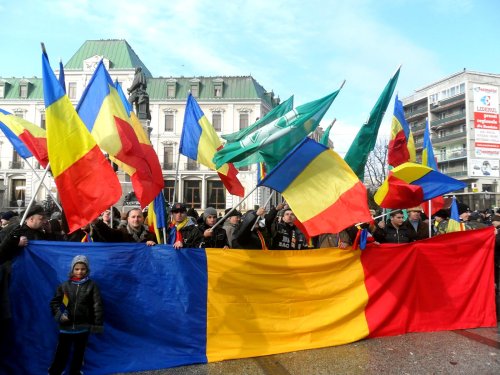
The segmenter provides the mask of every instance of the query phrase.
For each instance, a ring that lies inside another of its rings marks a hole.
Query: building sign
[[[494,86],[480,85],[473,85],[473,102],[474,124],[475,150],[475,156],[479,158],[487,158],[500,159],[500,132],[499,109],[499,101],[498,88]],[[473,176],[478,174],[470,174]]]
[[[496,177],[496,178],[500,177],[500,160],[496,159],[469,159],[469,176],[480,177]]]

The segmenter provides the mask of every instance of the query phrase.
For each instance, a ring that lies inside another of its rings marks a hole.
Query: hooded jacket
[[[85,256],[79,255],[72,259],[70,274],[71,277],[74,266],[78,263],[84,263],[87,267],[87,274],[85,278],[80,281],[69,280],[59,285],[54,296],[51,301],[50,305],[54,318],[59,324],[60,331],[69,333],[74,332],[83,332],[88,331],[97,332],[102,331],[103,323],[103,305],[99,289],[96,283],[89,278],[90,272],[89,262]],[[63,314],[67,315],[69,320],[65,322],[60,321]],[[64,296],[67,295],[67,304],[65,305]]]

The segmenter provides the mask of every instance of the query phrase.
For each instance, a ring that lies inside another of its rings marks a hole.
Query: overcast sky
[[[324,124],[338,118],[331,132],[336,151],[343,155],[373,106],[385,84],[401,63],[402,69],[396,90],[400,97],[408,96],[416,89],[464,69],[500,74],[500,0],[351,0],[347,1],[327,0],[248,0],[158,0],[148,1],[104,0],[100,1],[82,0],[22,1],[0,0],[2,55],[0,66],[0,77],[41,77],[41,40],[45,43],[54,68],[60,57],[65,63],[87,39],[126,39],[154,76],[208,76],[251,75],[268,90],[272,90],[283,100],[295,94],[295,106],[319,98],[337,89],[345,78],[346,84],[325,117]],[[393,105],[390,103],[380,135],[388,137]]]

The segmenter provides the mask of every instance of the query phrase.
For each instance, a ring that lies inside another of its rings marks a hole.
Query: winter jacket
[[[218,226],[213,229],[212,237],[204,237],[203,234],[206,230],[211,228],[207,224],[203,224],[197,227],[202,235],[202,240],[200,246],[202,248],[222,248],[229,245],[227,235],[225,229]]]
[[[406,243],[413,242],[416,238],[416,234],[413,228],[409,228],[404,224],[397,228],[394,227],[391,222],[388,222],[384,229],[377,227],[373,235],[376,241],[383,243]]]
[[[59,329],[63,331],[80,331],[84,330],[97,331],[102,330],[103,322],[103,306],[99,289],[93,280],[88,279],[87,281],[81,284],[75,284],[70,280],[63,283],[57,288],[56,293],[50,303],[51,310],[56,321],[59,322]],[[65,311],[70,321],[64,322],[60,321],[61,316]],[[67,308],[63,306],[63,300],[65,293],[68,298]]]
[[[271,238],[271,244],[270,249],[277,250],[302,250],[308,248],[308,242],[305,236],[293,223],[291,224],[276,221],[277,212],[276,208],[271,208],[265,218],[267,227],[270,228]]]

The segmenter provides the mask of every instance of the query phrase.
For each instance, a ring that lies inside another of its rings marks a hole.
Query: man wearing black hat
[[[29,243],[29,240],[48,240],[52,239],[43,231],[43,225],[47,219],[43,207],[38,205],[35,205],[30,208],[22,225],[14,230],[6,236],[0,245],[0,264],[12,259]]]
[[[196,226],[194,222],[187,217],[187,207],[182,203],[175,203],[171,209],[171,222],[168,229],[167,238],[167,243],[177,249],[184,248],[198,248],[203,238],[202,234]]]
[[[230,247],[232,248],[233,247],[232,242],[234,235],[234,233],[239,226],[242,214],[238,210],[229,208],[225,210],[225,214],[229,214],[229,215],[226,219],[223,225],[223,229],[225,229]]]

